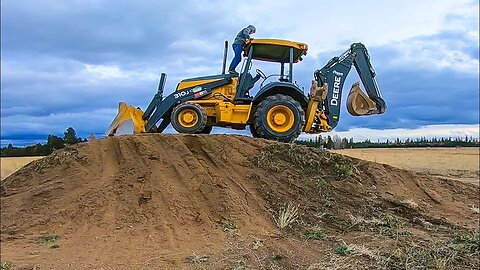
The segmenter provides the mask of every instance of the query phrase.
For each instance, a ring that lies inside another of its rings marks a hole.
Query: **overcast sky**
[[[159,75],[164,71],[168,75],[165,93],[170,94],[181,79],[221,73],[224,40],[231,42],[238,31],[249,24],[257,26],[256,38],[276,38],[305,42],[310,46],[307,57],[294,67],[295,80],[308,91],[314,71],[324,66],[330,58],[341,54],[352,42],[362,42],[368,47],[381,93],[388,106],[386,113],[380,116],[354,117],[349,115],[344,104],[336,134],[358,138],[382,139],[394,136],[450,136],[454,134],[478,137],[479,111],[479,1],[446,0],[400,1],[248,1],[203,1],[195,0],[169,1],[35,0],[2,0],[1,6],[1,145],[11,142],[16,145],[44,142],[48,134],[62,135],[68,126],[74,127],[79,136],[86,137],[91,133],[102,135],[116,114],[119,100],[145,109],[156,90]],[[360,80],[353,67],[343,89],[343,104],[352,83]],[[254,67],[268,72],[279,72],[274,64],[255,62]],[[218,128],[215,132],[233,132]],[[230,47],[228,63],[233,55]]]

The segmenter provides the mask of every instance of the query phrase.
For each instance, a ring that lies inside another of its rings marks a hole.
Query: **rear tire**
[[[173,110],[171,116],[171,123],[173,127],[177,132],[182,133],[198,133],[204,130],[206,126],[207,120],[207,115],[203,107],[197,104],[189,103],[183,103],[176,106]]]
[[[262,138],[284,142],[290,142],[297,138],[302,131],[305,124],[305,113],[300,104],[290,96],[279,94],[268,96],[268,97],[261,101],[256,110],[254,116],[253,126],[252,136],[254,131]]]
[[[210,134],[213,128],[213,126],[204,126],[206,127],[202,130],[197,133],[201,134]]]
[[[259,138],[259,134],[257,133],[255,129],[254,124],[251,124],[249,127],[250,132],[253,138]]]

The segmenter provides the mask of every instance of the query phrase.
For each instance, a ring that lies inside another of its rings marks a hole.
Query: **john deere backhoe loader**
[[[308,46],[303,43],[274,39],[253,39],[247,42],[244,51],[245,58],[239,75],[225,74],[227,41],[225,45],[222,74],[218,75],[186,79],[179,82],[174,92],[166,97],[162,96],[167,74],[161,73],[158,90],[145,111],[120,101],[118,114],[105,134],[111,136],[115,135],[120,126],[128,122],[133,122],[133,133],[162,132],[170,123],[179,133],[210,133],[213,126],[228,127],[235,129],[245,129],[248,125],[253,136],[286,142],[294,140],[303,131],[309,133],[327,132],[333,129],[339,121],[342,90],[345,79],[353,63],[367,91],[367,96],[359,89],[359,83],[353,84],[347,99],[347,108],[350,114],[357,116],[385,113],[386,105],[380,94],[375,78],[375,72],[371,64],[367,50],[363,44],[355,43],[342,55],[333,58],[321,69],[314,72],[310,93],[306,96],[303,91],[293,80],[293,64],[298,63],[307,52]],[[253,60],[266,61],[280,64],[280,74],[267,76],[257,68],[255,78],[250,73]],[[260,79],[264,79],[254,97],[250,95],[250,91]],[[288,73],[285,72],[285,64],[288,64]]]

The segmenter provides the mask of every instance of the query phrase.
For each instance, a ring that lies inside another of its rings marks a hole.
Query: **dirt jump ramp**
[[[475,268],[479,266],[478,187],[463,183],[417,173],[302,146],[232,135],[176,135],[145,134],[141,135],[112,137],[68,147],[27,165],[1,182],[1,264],[14,269],[401,269],[446,267],[456,269]]]

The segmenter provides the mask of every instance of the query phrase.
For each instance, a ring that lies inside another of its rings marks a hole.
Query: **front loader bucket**
[[[358,116],[375,114],[379,114],[384,113],[377,109],[377,104],[366,95],[360,88],[358,82],[353,84],[347,98],[347,109],[350,114],[354,116]]]
[[[128,131],[122,130],[121,134],[128,134],[145,133],[145,122],[142,117],[143,111],[139,108],[135,108],[132,106],[128,105],[124,102],[120,102],[119,104],[117,116],[115,118],[112,122],[106,133],[109,136],[120,135],[118,131],[123,129],[119,127],[124,127],[130,126]]]

